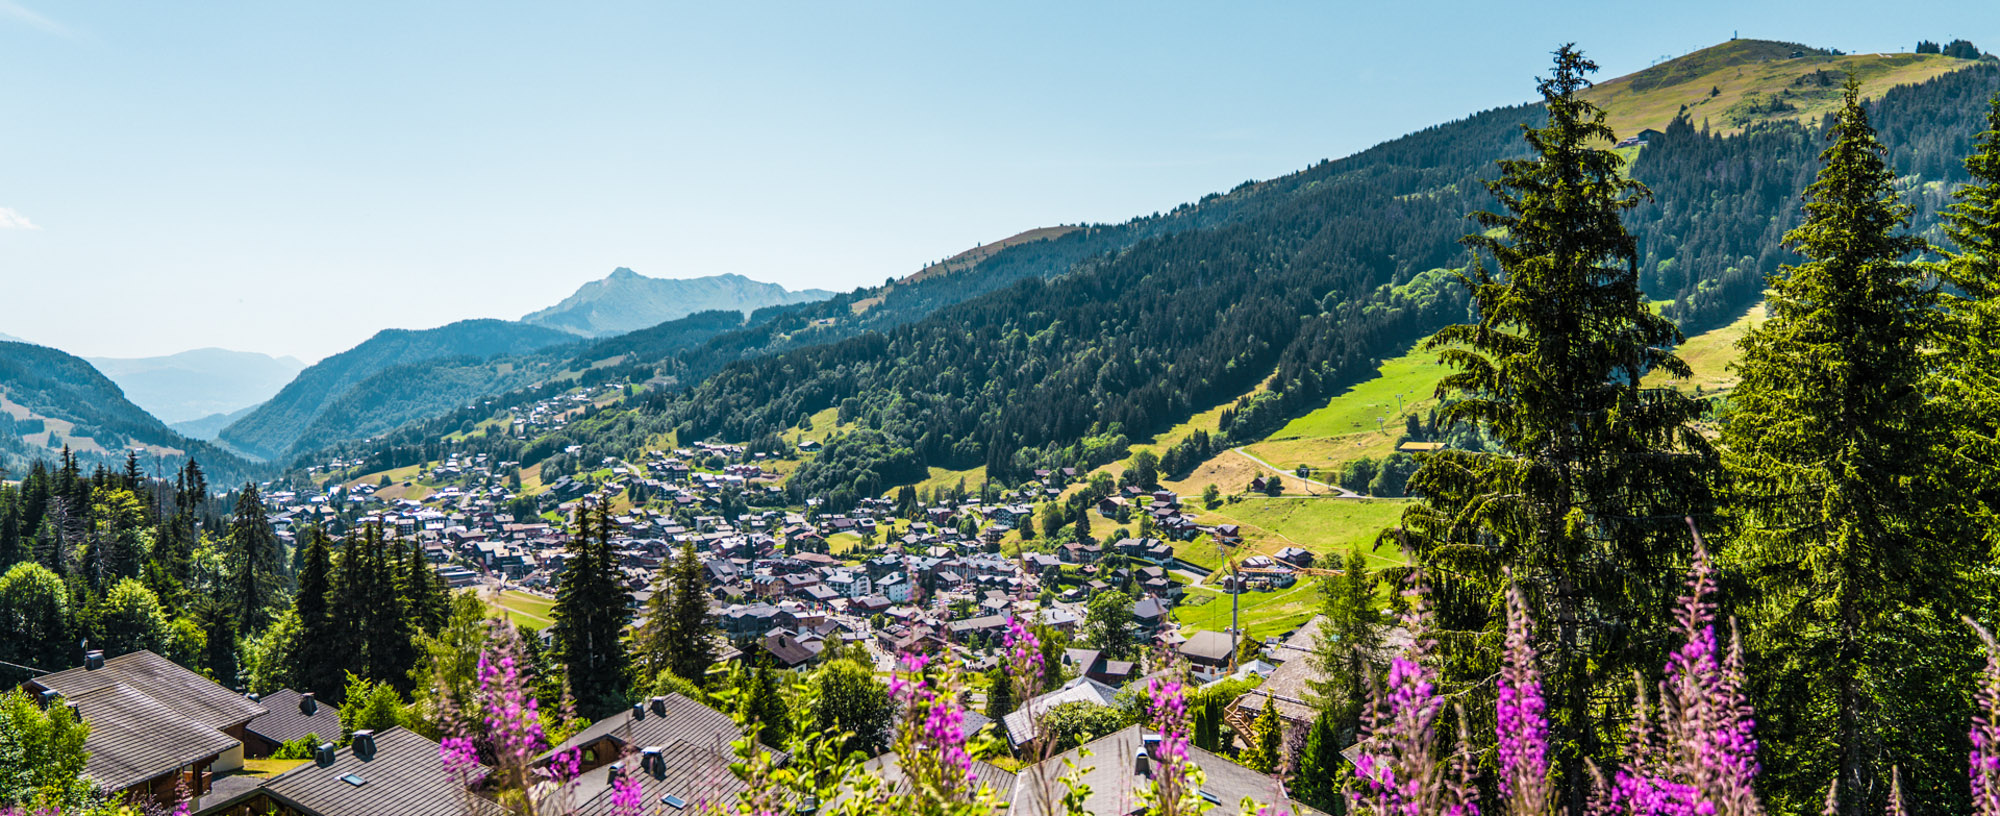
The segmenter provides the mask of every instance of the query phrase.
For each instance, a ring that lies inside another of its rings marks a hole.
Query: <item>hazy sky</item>
[[[913,271],[927,261],[1037,225],[1126,219],[1362,148],[1424,126],[1528,98],[1553,46],[1575,40],[1613,77],[1732,36],[1793,40],[1854,51],[1905,51],[1919,39],[1965,38],[2000,51],[2000,3],[1847,2],[1303,3],[764,3],[196,3],[0,1],[0,331],[86,355],[147,356],[209,345],[317,359],[388,327],[425,328],[468,317],[519,317],[622,265],[659,278],[733,272],[790,286],[843,290]]]

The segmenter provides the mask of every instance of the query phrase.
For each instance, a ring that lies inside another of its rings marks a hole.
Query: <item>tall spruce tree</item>
[[[1670,387],[1645,387],[1640,378],[1652,370],[1686,378],[1690,369],[1668,349],[1683,339],[1674,324],[1653,312],[1638,285],[1636,243],[1620,220],[1649,193],[1641,183],[1624,178],[1604,112],[1579,96],[1596,66],[1570,45],[1556,50],[1552,74],[1538,85],[1548,118],[1542,127],[1523,126],[1531,157],[1500,162],[1500,178],[1486,183],[1500,210],[1470,214],[1484,230],[1463,242],[1498,265],[1498,275],[1476,262],[1466,279],[1479,322],[1446,327],[1427,344],[1455,369],[1438,387],[1443,421],[1479,426],[1500,446],[1497,452],[1446,450],[1428,457],[1408,490],[1427,499],[1403,516],[1408,543],[1427,570],[1446,680],[1470,688],[1497,670],[1496,646],[1504,623],[1505,570],[1524,586],[1539,619],[1549,621],[1549,712],[1555,739],[1551,759],[1563,807],[1581,813],[1592,785],[1585,761],[1612,759],[1602,739],[1636,670],[1655,670],[1664,658],[1662,628],[1677,592],[1679,567],[1690,547],[1681,517],[1712,512],[1715,454],[1693,426],[1704,406]]]
[[[622,707],[629,659],[622,638],[625,621],[625,595],[610,553],[608,509],[585,507],[579,508],[552,612],[553,657],[564,667],[580,712],[589,717],[598,717]]]
[[[309,530],[294,608],[300,622],[301,634],[292,675],[301,686],[300,690],[314,692],[332,701],[344,686],[344,672],[350,655],[339,651],[342,640],[340,624],[333,619],[330,605],[332,592],[333,567],[327,538],[322,530],[316,527]]]
[[[1959,617],[1972,611],[1965,577],[1985,548],[1964,528],[1939,463],[1950,436],[1938,402],[1927,397],[1927,347],[1935,336],[1938,298],[1919,266],[1906,260],[1926,244],[1903,232],[1910,212],[1894,193],[1894,180],[1851,78],[1816,180],[1807,188],[1804,220],[1785,240],[1807,262],[1783,269],[1770,283],[1768,320],[1742,339],[1741,381],[1722,435],[1738,531],[1724,562],[1746,586],[1737,608],[1746,621],[1764,767],[1760,786],[1776,812],[1805,812],[1821,801],[1829,780],[1838,780],[1841,814],[1881,812],[1893,764],[1902,766],[1903,789],[1917,812],[1968,812],[1963,776],[1973,644]]]
[[[715,659],[712,618],[709,605],[712,596],[708,590],[705,567],[690,544],[683,544],[676,558],[660,570],[654,586],[654,594],[648,603],[638,651],[643,669],[657,677],[663,671],[700,685]]]
[[[1310,685],[1319,709],[1328,716],[1337,738],[1332,748],[1336,752],[1357,738],[1365,701],[1383,658],[1382,638],[1383,622],[1375,604],[1377,577],[1368,567],[1365,556],[1358,549],[1350,551],[1339,574],[1321,580],[1323,619],[1312,659],[1320,677]]]
[[[280,544],[270,524],[266,508],[256,485],[246,483],[241,490],[229,526],[229,551],[234,573],[231,578],[234,603],[242,632],[259,631],[268,618],[270,607],[281,590],[282,553]]]
[[[1938,394],[1952,412],[1953,445],[1968,468],[1962,488],[1984,518],[1980,528],[1989,531],[1989,541],[2000,542],[2000,497],[2000,93],[1989,100],[1988,129],[1980,134],[1973,154],[1964,161],[1972,181],[1955,192],[1956,201],[1942,214],[1943,230],[1954,247],[1937,269],[1962,295],[1946,299]]]

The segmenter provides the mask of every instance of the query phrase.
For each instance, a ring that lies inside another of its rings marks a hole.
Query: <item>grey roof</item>
[[[441,758],[439,744],[398,726],[376,734],[374,753],[358,757],[352,747],[338,749],[331,764],[309,762],[278,775],[259,787],[203,809],[202,813],[216,813],[264,794],[295,810],[319,816],[428,816],[445,813],[501,814],[499,806],[469,793],[461,784],[447,776]],[[362,781],[358,785],[346,780],[350,775]]]
[[[1088,769],[1079,780],[1091,787],[1084,811],[1103,816],[1120,816],[1138,811],[1138,792],[1149,786],[1151,779],[1136,772],[1134,756],[1144,745],[1145,731],[1137,724],[1040,763],[1041,771],[1053,785],[1057,811],[1064,788],[1056,781],[1065,771],[1065,760],[1073,760],[1079,769]],[[1230,760],[1190,745],[1188,749],[1188,762],[1203,769],[1206,778],[1201,790],[1219,803],[1219,810],[1233,810],[1245,796],[1266,804],[1278,799],[1281,788],[1276,778],[1249,769]],[[1042,816],[1047,812],[1036,784],[1037,772],[1034,765],[1018,773],[1009,816]],[[1308,816],[1318,812],[1292,800],[1287,807],[1292,813]],[[1079,754],[1087,749],[1089,757]]]
[[[1194,633],[1179,649],[1180,653],[1186,657],[1225,663],[1232,655],[1232,644],[1230,634],[1209,630],[1202,630]]]
[[[676,693],[663,696],[664,714],[654,712],[650,699],[645,705],[644,715],[638,718],[630,708],[595,723],[539,757],[538,762],[556,753],[584,746],[608,737],[633,750],[647,746],[663,746],[681,742],[726,753],[731,752],[731,744],[742,736],[742,731],[731,717],[699,702]]]
[[[288,688],[263,697],[260,701],[270,712],[250,721],[245,730],[272,742],[284,743],[310,735],[317,735],[328,740],[336,739],[342,732],[337,708],[322,702],[316,702],[316,712],[310,715],[304,713],[300,706],[303,696],[298,692]]]
[[[123,684],[163,704],[179,714],[216,729],[242,724],[267,712],[266,708],[152,652],[143,650],[107,659],[100,669],[90,670],[81,667],[35,678],[31,683],[44,689],[52,689],[71,699],[117,684]]]
[[[84,772],[107,790],[118,791],[238,747],[240,741],[213,727],[184,716],[168,706],[129,686],[115,683],[75,695],[65,695],[66,701],[75,704],[80,715],[91,727],[84,746],[89,755]]]
[[[661,747],[661,766],[648,769],[636,753],[622,758],[624,771],[640,781],[642,790],[642,812],[650,814],[692,814],[728,810],[749,788],[729,770],[735,757],[726,746],[720,751],[682,740]],[[613,813],[611,784],[613,779],[608,766],[589,771],[575,781],[571,795],[578,816],[608,816]],[[678,809],[662,802],[667,795],[680,799],[685,805]]]
[[[1077,677],[1058,689],[1033,698],[1004,718],[1003,724],[1012,745],[1017,748],[1033,740],[1035,730],[1032,718],[1043,716],[1056,707],[1069,702],[1081,702],[1109,706],[1115,703],[1117,689],[1086,677]]]
[[[999,802],[1010,802],[1017,782],[1015,774],[996,765],[973,759],[971,769],[974,787],[984,787],[990,789]],[[865,762],[861,769],[879,775],[889,790],[905,794],[910,792],[900,765],[899,755],[892,750]]]

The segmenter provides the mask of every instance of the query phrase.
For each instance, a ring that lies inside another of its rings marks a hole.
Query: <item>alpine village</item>
[[[1381,816],[2000,814],[2000,291],[2000,59],[1961,39],[1869,53],[1733,38],[1611,79],[1577,46],[1559,45],[1524,99],[1128,221],[1038,228],[845,293],[791,290],[738,276],[656,279],[625,268],[526,318],[383,331],[350,350],[285,369],[255,401],[172,422],[144,371],[20,341],[0,350],[0,814],[286,816],[809,814],[1373,814]]]

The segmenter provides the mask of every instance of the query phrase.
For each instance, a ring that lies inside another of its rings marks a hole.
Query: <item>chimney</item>
[[[362,729],[354,732],[352,736],[352,747],[357,757],[366,758],[372,757],[375,752],[374,730],[370,729]]]
[[[643,720],[646,714],[645,705],[640,703],[635,703],[632,707],[632,720]]]
[[[317,765],[324,766],[329,766],[334,763],[336,749],[334,743],[330,742],[319,743],[315,750],[315,759]]]
[[[623,761],[611,763],[608,767],[608,780],[615,781],[624,776],[625,769],[625,765]]]
[[[1150,777],[1150,758],[1147,749],[1143,745],[1135,750],[1134,759],[1134,772],[1137,777]]]
[[[641,756],[641,767],[644,772],[657,776],[662,776],[666,773],[662,746],[649,746],[642,749]]]
[[[662,716],[666,715],[666,697],[662,696],[655,696],[650,698],[651,707],[654,714]]]
[[[86,651],[84,667],[87,670],[94,670],[101,669],[104,665],[104,656],[101,650]]]
[[[39,701],[42,708],[46,710],[61,700],[62,696],[60,692],[53,690],[44,690],[39,695]]]
[[[315,694],[311,692],[306,692],[301,695],[299,703],[299,709],[302,714],[309,716],[316,714],[317,710],[317,705]]]

